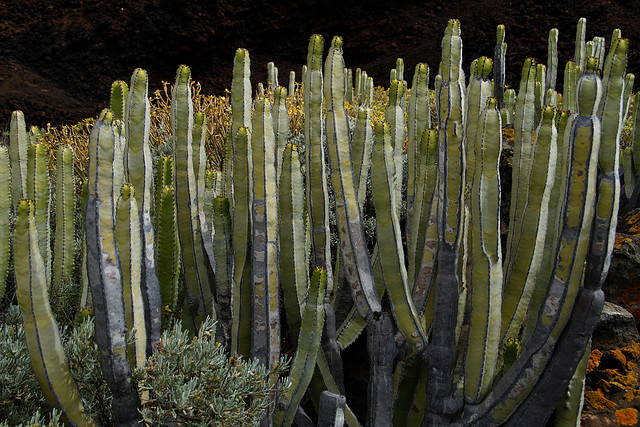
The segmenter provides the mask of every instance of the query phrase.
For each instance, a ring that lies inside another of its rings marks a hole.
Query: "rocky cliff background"
[[[162,81],[173,81],[178,64],[191,65],[193,79],[201,82],[204,94],[220,94],[230,86],[233,56],[237,47],[247,48],[251,54],[253,82],[266,81],[266,64],[273,60],[279,69],[281,83],[287,84],[289,71],[295,71],[299,80],[301,67],[305,63],[309,37],[316,32],[325,36],[327,46],[334,35],[343,36],[346,66],[366,70],[377,85],[387,85],[389,72],[398,56],[404,59],[409,80],[416,62],[427,62],[431,69],[431,82],[436,73],[441,53],[440,44],[447,21],[454,17],[461,21],[466,71],[472,60],[482,55],[493,56],[496,25],[506,25],[507,59],[507,83],[518,85],[521,66],[526,57],[533,56],[546,64],[548,30],[554,27],[559,29],[559,58],[561,66],[573,56],[576,25],[580,17],[587,17],[587,37],[602,36],[608,40],[616,27],[630,40],[629,71],[640,72],[640,5],[635,1],[603,1],[565,0],[560,2],[483,0],[479,1],[338,0],[282,2],[277,0],[176,1],[172,0],[1,0],[0,5],[0,127],[7,125],[12,110],[22,109],[29,123],[37,125],[74,123],[84,118],[96,116],[106,104],[111,83],[118,79],[128,81],[133,70],[140,66],[149,72],[152,89],[159,88]]]

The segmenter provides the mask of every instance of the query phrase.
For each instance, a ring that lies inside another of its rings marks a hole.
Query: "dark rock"
[[[604,348],[618,346],[622,346],[632,341],[636,341],[640,342],[640,336],[634,318],[631,313],[622,307],[606,301],[598,324],[593,335],[593,342],[592,347],[597,348]]]

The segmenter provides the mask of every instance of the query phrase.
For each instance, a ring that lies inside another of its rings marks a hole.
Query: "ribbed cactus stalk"
[[[545,90],[547,91],[551,89],[555,90],[557,81],[558,59],[557,45],[558,41],[558,28],[554,28],[549,31],[548,42],[547,74],[546,75]]]
[[[464,74],[462,70],[462,40],[460,36],[460,22],[452,19],[448,24],[443,41],[442,84],[438,94],[439,104],[438,172],[440,176],[437,191],[442,198],[438,200],[437,212],[438,250],[438,272],[435,279],[435,300],[431,342],[423,354],[423,358],[429,373],[427,384],[427,407],[423,425],[440,425],[447,424],[452,416],[458,411],[462,402],[454,395],[453,372],[456,360],[456,321],[458,314],[459,281],[458,268],[458,254],[461,242],[460,230],[463,212],[464,187],[465,183],[464,127]]]
[[[139,218],[137,222],[140,228],[140,259],[141,263],[140,280],[141,294],[144,304],[144,318],[147,335],[146,351],[148,357],[160,336],[161,318],[161,306],[162,302],[156,268],[155,241],[153,223],[151,216],[153,197],[153,167],[149,143],[150,123],[150,105],[148,93],[148,76],[145,70],[137,69],[132,74],[128,93],[125,104],[125,133],[126,139],[123,156],[124,154],[125,180],[133,186]]]
[[[111,89],[110,108],[112,112],[113,110],[115,120],[116,118],[121,120],[125,118],[126,103],[128,94],[129,88],[126,82],[120,80],[113,82]]]
[[[319,35],[315,35],[310,38],[307,60],[307,69],[304,86],[305,141],[307,194],[306,198],[307,210],[311,227],[311,250],[310,265],[327,268],[328,289],[333,291],[333,272],[331,266],[331,256],[329,218],[329,204],[328,187],[326,175],[326,166],[325,151],[322,144],[323,134],[322,114],[323,92],[322,57],[324,39]]]
[[[507,45],[505,42],[505,28],[502,24],[497,26],[496,35],[497,40],[494,52],[494,57],[493,61],[494,65],[493,70],[493,95],[497,100],[500,111],[505,107],[504,101],[506,64],[505,66]]]
[[[276,140],[276,155],[275,159],[276,167],[276,179],[279,183],[282,164],[282,158],[289,136],[289,117],[286,103],[287,95],[287,90],[281,86],[274,89],[274,101],[272,114],[273,120],[273,127]]]
[[[405,112],[402,101],[406,93],[406,82],[395,79],[391,83],[389,94],[389,104],[385,111],[385,119],[389,124],[391,135],[391,142],[394,149],[394,153],[393,157],[395,162],[394,170],[399,172],[394,173],[394,189],[396,201],[395,207],[399,214],[403,199],[402,189],[403,185],[404,144],[405,138]]]
[[[216,197],[213,201],[213,210],[212,217],[213,229],[215,230],[213,244],[217,270],[216,277],[216,299],[218,306],[218,310],[217,339],[221,342],[228,348],[230,344],[233,313],[232,308],[233,260],[232,231],[230,207],[229,199],[222,197]]]
[[[288,96],[291,97],[295,97],[296,89],[296,75],[295,71],[290,71],[289,76]]]
[[[18,301],[21,309],[27,343],[32,367],[44,395],[54,407],[62,411],[66,419],[71,425],[92,426],[97,425],[85,414],[79,393],[69,371],[69,364],[65,355],[57,323],[50,309],[44,262],[38,246],[38,239],[33,202],[23,199],[18,204],[14,245],[15,271]]]
[[[174,200],[174,186],[167,185],[157,190],[160,199],[156,204],[156,209],[155,218],[157,230],[155,234],[155,239],[157,263],[157,274],[161,297],[162,307],[168,307],[170,312],[174,312],[179,308],[178,299],[179,292],[180,262],[180,249],[177,232],[176,223],[176,210]]]
[[[15,212],[20,199],[27,198],[27,152],[29,145],[29,140],[27,132],[23,112],[18,110],[13,112],[11,117],[9,150],[11,162],[11,178],[13,205]]]
[[[27,187],[26,192],[27,198],[31,199],[34,203],[34,215],[39,237],[38,243],[45,266],[46,282],[51,285],[51,251],[50,240],[51,236],[50,227],[50,191],[49,170],[46,158],[46,150],[44,144],[41,143],[29,144],[27,152]]]
[[[55,206],[56,226],[53,258],[53,283],[62,283],[71,279],[73,272],[75,252],[74,218],[75,212],[75,191],[73,169],[74,153],[72,148],[67,146],[58,148],[56,159],[56,201]]]
[[[174,172],[174,183],[177,212],[178,233],[180,237],[181,250],[181,260],[183,271],[185,289],[187,293],[183,315],[186,320],[183,325],[197,332],[200,324],[206,316],[215,318],[214,300],[211,287],[212,283],[207,270],[205,256],[202,246],[203,236],[201,232],[198,205],[196,177],[194,167],[192,142],[193,136],[193,108],[191,96],[191,80],[190,69],[186,66],[181,66],[178,70],[172,96],[172,113]]]
[[[9,150],[4,146],[0,146],[0,299],[4,296],[6,288],[7,277],[11,255],[11,242],[10,223],[11,201],[11,173],[9,157]]]
[[[119,425],[137,425],[141,419],[138,409],[140,403],[137,395],[132,388],[131,370],[127,353],[127,328],[123,295],[123,278],[115,237],[115,214],[113,192],[115,170],[119,165],[114,165],[117,132],[113,123],[113,113],[106,109],[101,114],[95,124],[90,137],[89,154],[89,193],[86,209],[85,227],[87,252],[87,271],[92,297],[95,319],[95,333],[101,356],[101,364],[103,375],[114,396],[113,407],[114,417]]]

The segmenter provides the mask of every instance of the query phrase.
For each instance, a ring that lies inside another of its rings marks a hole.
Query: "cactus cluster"
[[[254,103],[247,50],[236,51],[231,94],[232,117],[222,171],[207,171],[206,116],[193,110],[191,72],[188,66],[179,66],[171,98],[171,156],[160,156],[154,167],[149,146],[150,113],[146,71],[136,69],[129,85],[118,81],[112,86],[111,107],[100,114],[90,135],[87,193],[84,203],[85,294],[90,296],[104,376],[114,395],[113,413],[118,425],[134,425],[153,418],[148,390],[135,388],[131,373],[153,355],[161,336],[162,312],[181,313],[185,329],[195,336],[208,319],[216,320],[216,338],[234,356],[253,357],[275,373],[286,353],[294,355],[289,375],[293,386],[281,394],[273,394],[260,425],[360,425],[346,394],[342,351],[366,331],[370,369],[366,425],[523,425],[533,418],[543,423],[557,407],[558,421],[575,424],[579,419],[586,354],[604,299],[601,287],[609,267],[621,190],[619,175],[620,137],[634,78],[625,72],[628,41],[615,32],[606,54],[603,40],[584,41],[586,20],[578,23],[575,60],[566,65],[563,96],[556,92],[558,30],[550,31],[548,66],[526,59],[518,92],[505,89],[505,28],[499,25],[494,57],[474,60],[467,80],[463,67],[460,22],[451,19],[445,31],[441,65],[435,80],[435,115],[431,111],[428,65],[418,63],[409,89],[401,58],[391,72],[388,103],[382,120],[372,123],[373,80],[364,71],[345,68],[342,38],[334,37],[323,61],[324,39],[312,35],[300,87],[290,73],[289,92],[278,84],[278,69],[270,62],[266,96],[262,86]],[[17,212],[13,250],[17,288],[33,365],[47,397],[73,425],[91,425],[69,375],[61,342],[46,299],[48,283],[69,279],[73,257],[73,151],[60,147],[57,158],[55,251],[48,246],[52,205],[43,147],[30,143],[22,114],[14,113],[9,150],[0,146],[0,184],[0,210],[1,221]],[[500,156],[509,149],[502,139],[502,127],[513,124],[512,194],[501,194]],[[304,91],[304,136],[296,146],[286,106],[287,94]],[[0,279],[6,276],[10,237],[0,225]],[[509,218],[500,218],[501,199],[510,199]],[[374,221],[373,240],[365,232],[366,222]],[[508,235],[500,236],[501,222],[509,223]],[[347,105],[355,105],[355,119],[349,116]],[[346,294],[352,305],[338,307]],[[318,419],[307,413],[313,406]],[[274,374],[267,381],[282,381]]]

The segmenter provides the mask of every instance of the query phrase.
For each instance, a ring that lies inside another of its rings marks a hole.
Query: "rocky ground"
[[[238,47],[248,48],[251,57],[253,83],[266,82],[266,64],[273,60],[280,70],[280,82],[287,84],[289,71],[296,71],[299,80],[301,66],[305,63],[308,40],[313,33],[323,34],[327,44],[334,35],[343,36],[346,66],[366,70],[378,86],[387,84],[389,72],[398,57],[404,58],[408,77],[417,62],[427,62],[435,76],[441,52],[440,44],[447,21],[454,17],[461,21],[465,70],[473,59],[482,55],[493,56],[496,26],[503,23],[506,27],[507,57],[507,83],[514,87],[519,79],[520,68],[525,58],[531,55],[546,64],[548,30],[554,27],[559,29],[559,58],[561,66],[573,56],[576,24],[580,17],[587,17],[587,39],[602,35],[609,40],[613,30],[620,27],[623,36],[631,39],[628,71],[640,73],[640,4],[634,0],[604,1],[570,0],[550,2],[528,0],[507,2],[494,0],[467,1],[349,0],[304,0],[285,4],[276,0],[233,0],[206,1],[142,0],[132,2],[121,0],[0,0],[0,131],[7,128],[12,110],[21,109],[30,125],[69,124],[97,115],[107,104],[109,88],[114,79],[127,80],[137,66],[149,71],[152,90],[161,87],[162,81],[172,81],[178,64],[191,65],[193,78],[201,83],[205,94],[221,94],[230,86],[233,55]],[[622,219],[610,276],[605,286],[608,300],[627,308],[634,317],[623,338],[611,341],[607,332],[595,341],[587,378],[587,400],[583,422],[584,426],[635,425],[640,404],[640,350],[633,324],[640,321],[640,215],[636,212]]]

